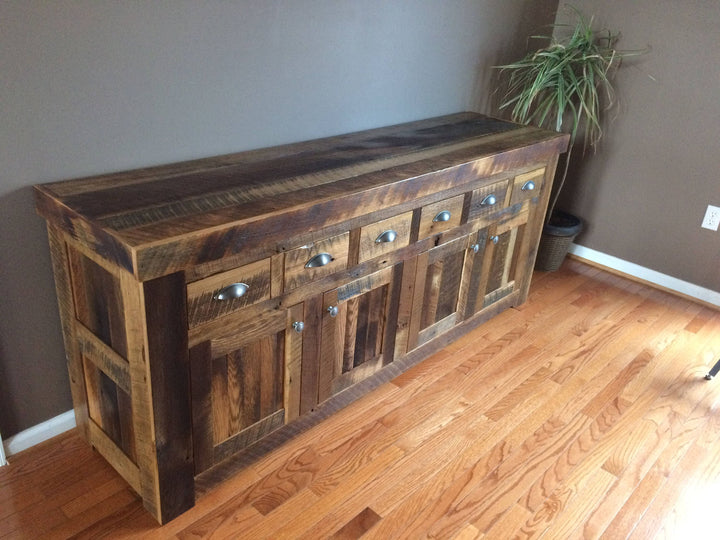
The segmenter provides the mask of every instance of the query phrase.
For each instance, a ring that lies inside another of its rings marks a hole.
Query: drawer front
[[[545,167],[521,174],[516,176],[513,182],[511,200],[510,204],[512,205],[537,196],[540,192],[545,174]]]
[[[509,179],[504,180],[479,188],[473,191],[470,205],[468,220],[471,221],[481,219],[494,213],[494,212],[507,206]]]
[[[412,211],[400,215],[374,223],[361,228],[360,237],[359,258],[359,262],[363,262],[405,246],[409,244],[412,215]]]
[[[462,214],[464,195],[457,196],[424,206],[421,210],[421,215],[419,229],[419,238],[421,239],[450,229],[460,225]]]
[[[315,242],[290,251],[286,254],[285,263],[285,289],[289,290],[306,283],[347,268],[349,243],[349,231],[345,233]]]
[[[205,278],[187,285],[188,326],[192,327],[222,316],[241,308],[269,298],[271,291],[271,263],[269,258],[262,260]]]

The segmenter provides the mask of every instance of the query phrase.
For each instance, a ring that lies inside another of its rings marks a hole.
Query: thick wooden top
[[[468,182],[468,175],[490,175],[514,166],[515,150],[532,147],[537,159],[566,150],[568,136],[531,127],[521,126],[473,113],[459,113],[453,115],[287,145],[119,173],[35,186],[37,213],[103,257],[135,274],[140,279],[149,279],[248,249],[273,232],[288,234],[288,227],[323,228],[330,220],[349,219],[385,206],[396,205],[434,190],[446,189],[453,182]],[[439,182],[428,175],[427,182],[407,184],[408,180],[466,164],[471,167]]]

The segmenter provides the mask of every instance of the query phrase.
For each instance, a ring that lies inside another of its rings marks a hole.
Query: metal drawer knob
[[[480,249],[480,245],[477,243],[471,245],[471,249],[472,249],[474,253],[478,253]]]
[[[336,317],[338,314],[338,306],[329,306],[327,309],[328,314],[329,312],[330,317]]]
[[[451,212],[446,210],[441,212],[440,212],[433,218],[433,222],[446,222],[450,220],[451,218]]]
[[[305,265],[305,268],[312,268],[321,267],[326,265],[330,263],[333,259],[331,255],[327,253],[320,253],[309,259]]]
[[[497,203],[497,199],[495,195],[494,194],[490,194],[485,197],[482,200],[480,204],[482,206],[492,206],[496,204]]]
[[[491,236],[490,239],[491,240],[493,244],[497,244],[499,240],[499,237],[495,235],[493,236]]]
[[[249,288],[248,284],[242,283],[234,283],[219,290],[213,297],[214,300],[223,301],[239,298],[246,294]]]
[[[304,322],[300,321],[296,321],[292,323],[292,328],[296,331],[294,332],[301,333],[304,329]]]
[[[535,189],[535,183],[532,181],[527,181],[522,185],[521,190],[522,191],[531,191]]]
[[[397,237],[397,232],[393,230],[386,230],[379,235],[375,240],[375,243],[390,243],[395,241]]]

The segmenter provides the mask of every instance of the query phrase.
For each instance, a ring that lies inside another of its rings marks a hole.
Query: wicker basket
[[[555,271],[559,269],[566,256],[572,242],[582,229],[582,223],[579,218],[561,211],[556,211],[550,223],[544,226],[540,241],[535,266],[535,270],[546,271]]]

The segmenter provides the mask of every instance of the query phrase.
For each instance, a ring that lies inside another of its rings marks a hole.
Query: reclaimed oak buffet
[[[526,300],[542,223],[558,156],[567,146],[568,136],[468,112],[300,143],[108,175],[35,186],[37,212],[46,219],[78,432],[127,480],[159,523],[169,521],[194,505],[195,497],[228,475],[391,378],[499,312]]]

